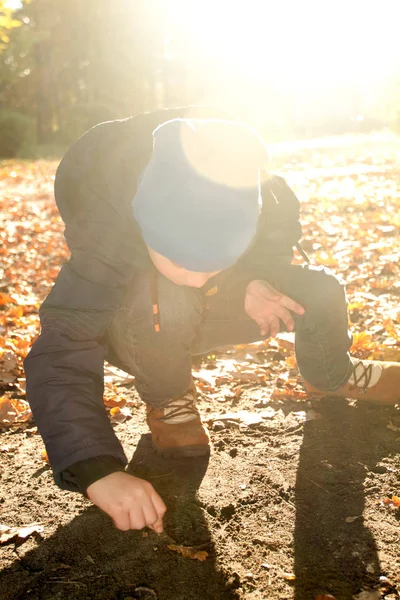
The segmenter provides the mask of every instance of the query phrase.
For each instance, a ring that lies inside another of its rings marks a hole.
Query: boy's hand
[[[166,511],[166,507],[163,501],[149,482],[124,472],[115,472],[100,479],[89,486],[86,492],[89,499],[102,510],[109,515],[118,529],[125,531],[132,529],[141,529],[147,526],[158,533],[163,533],[163,517]]]
[[[248,284],[246,291],[245,302],[245,311],[260,327],[262,336],[269,333],[271,337],[275,337],[280,331],[280,319],[285,324],[288,331],[292,331],[294,327],[294,321],[290,310],[302,316],[305,312],[302,307],[293,300],[277,291],[265,281],[259,280],[254,280]]]

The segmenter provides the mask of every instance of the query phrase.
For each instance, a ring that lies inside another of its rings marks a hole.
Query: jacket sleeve
[[[27,384],[27,398],[40,433],[44,441],[57,485],[66,489],[80,490],[64,469],[95,457],[113,457],[121,465],[126,464],[126,457],[109,421],[103,402],[103,365],[107,350],[104,339],[106,330],[123,297],[127,284],[134,274],[130,258],[134,252],[126,232],[127,220],[119,217],[113,206],[108,203],[109,183],[104,173],[96,164],[96,156],[105,128],[100,127],[95,137],[93,130],[88,137],[88,143],[78,142],[78,152],[69,150],[57,170],[55,185],[56,202],[67,225],[65,234],[72,258],[62,268],[50,293],[40,309],[41,332],[25,361]]]
[[[302,235],[302,230],[300,222],[300,204],[295,194],[283,178],[274,175],[267,179],[261,187],[262,207],[257,230],[253,243],[245,254],[240,258],[235,267],[250,274],[254,273],[255,277],[266,268],[277,269],[281,263],[289,264],[293,258],[293,247],[298,245]]]
[[[124,293],[124,287],[107,284],[107,268],[104,267],[103,282],[92,281],[89,256],[86,264],[82,264],[82,256],[81,263],[76,265],[73,259],[62,268],[51,292],[39,311],[42,330],[25,361],[27,381],[27,396],[36,423],[43,438],[56,480],[60,473],[69,466],[92,457],[106,455],[112,456],[125,464],[126,458],[108,419],[103,402],[103,365],[106,353],[103,337],[106,328]]]

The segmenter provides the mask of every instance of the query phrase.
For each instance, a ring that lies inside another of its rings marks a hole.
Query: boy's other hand
[[[303,315],[305,311],[302,307],[293,300],[276,290],[269,284],[265,281],[259,280],[254,280],[248,284],[246,291],[245,302],[245,311],[260,327],[262,336],[269,334],[273,338],[280,332],[280,319],[284,323],[288,331],[294,330],[294,320],[290,310],[299,315]]]
[[[100,479],[89,486],[86,492],[89,499],[102,510],[109,515],[118,529],[125,531],[132,529],[141,529],[146,526],[159,533],[163,533],[163,517],[166,511],[166,505],[149,482],[124,472],[115,472]]]

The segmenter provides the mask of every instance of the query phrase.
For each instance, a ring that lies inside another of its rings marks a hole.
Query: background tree
[[[287,22],[280,35],[278,18],[255,23],[251,6],[260,7],[262,3],[251,0],[241,7],[244,23],[233,12],[238,9],[224,0],[196,2],[177,0],[0,0],[0,110],[3,126],[11,120],[13,124],[9,131],[15,131],[16,112],[32,121],[34,128],[20,122],[19,129],[31,139],[17,139],[13,153],[35,146],[62,149],[96,122],[125,117],[139,112],[189,103],[210,103],[223,105],[236,118],[242,118],[257,126],[269,139],[326,134],[382,126],[395,118],[397,104],[386,83],[371,81],[359,86],[355,78],[331,83],[324,72],[324,86],[320,82],[322,70],[312,66],[316,55],[313,44],[299,59],[300,46],[286,32]],[[293,76],[297,83],[293,86],[286,72],[294,74],[303,65],[310,65],[307,79]],[[330,75],[335,64],[335,48],[325,68]]]

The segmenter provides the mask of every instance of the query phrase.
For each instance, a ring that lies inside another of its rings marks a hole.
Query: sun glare
[[[6,9],[10,9],[15,10],[21,8],[22,3],[21,0],[5,0],[4,5]]]
[[[383,0],[379,3],[356,0],[338,0],[334,2],[322,2],[314,0],[273,2],[266,0],[251,0],[241,3],[230,0],[204,0],[200,3],[189,0],[169,0],[169,15],[177,37],[184,34],[197,42],[200,52],[220,59],[260,81],[279,80],[282,87],[295,89],[301,86],[329,86],[336,83],[357,82],[361,83],[372,78],[379,79],[396,64],[400,64],[400,46],[398,42],[398,25],[400,21],[400,0]]]

